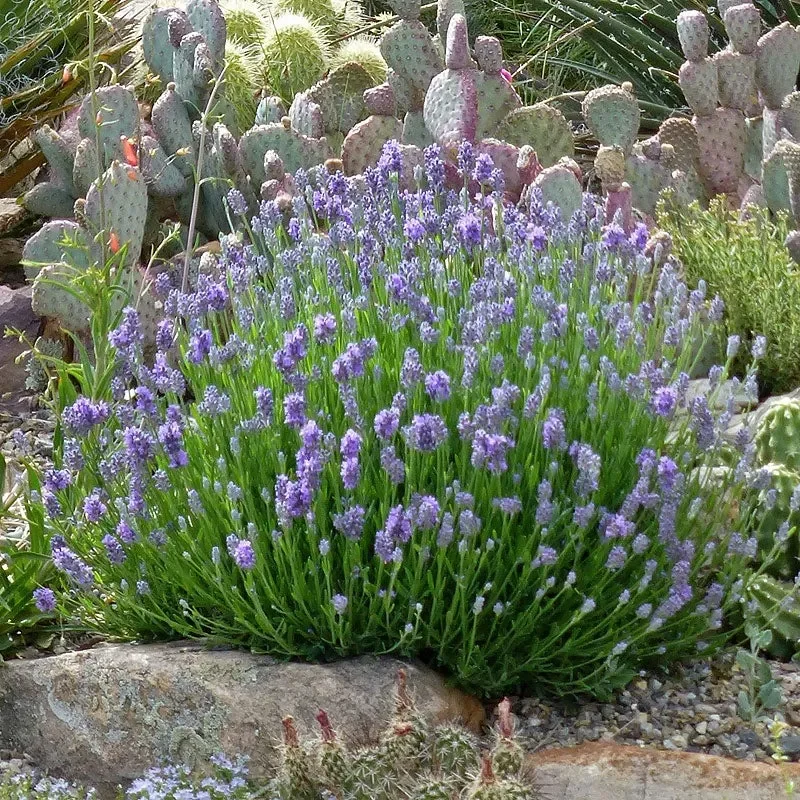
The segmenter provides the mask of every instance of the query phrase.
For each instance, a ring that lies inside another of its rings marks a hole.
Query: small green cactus
[[[762,462],[777,462],[796,472],[800,472],[800,399],[788,397],[772,403],[762,417],[759,423],[755,438],[759,457]]]
[[[467,731],[454,725],[429,726],[419,711],[408,688],[405,670],[399,670],[396,681],[394,710],[381,743],[349,752],[340,741],[327,715],[322,711],[316,717],[321,733],[309,746],[301,743],[293,720],[287,718],[283,724],[282,764],[278,776],[270,785],[270,797],[276,800],[321,800],[332,797],[343,800],[454,800],[458,798],[484,800],[533,800],[533,791],[524,781],[522,751],[514,740],[508,700],[501,704],[499,734],[493,750],[481,758],[475,738]]]

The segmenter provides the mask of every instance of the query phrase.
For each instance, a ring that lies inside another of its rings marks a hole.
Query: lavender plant
[[[757,545],[742,534],[748,523],[747,485],[761,485],[747,434],[736,439],[736,468],[713,474],[732,407],[717,413],[712,399],[686,395],[695,342],[713,334],[723,305],[685,287],[669,260],[654,272],[643,225],[628,236],[589,196],[569,221],[532,191],[528,209],[503,206],[502,172],[463,143],[458,159],[465,186],[474,181],[483,188],[476,196],[444,189],[444,164],[437,146],[427,148],[416,191],[399,191],[403,151],[389,142],[377,167],[360,177],[295,175],[298,196],[263,202],[255,218],[235,190],[227,196],[232,214],[241,214],[244,234],[223,238],[220,257],[204,256],[195,290],[184,292],[166,274],[155,281],[167,315],[158,328],[155,361],[144,361],[139,316],[131,307],[107,339],[114,353],[113,378],[61,408],[63,444],[42,492],[55,565],[69,579],[84,621],[112,635],[126,637],[207,637],[288,658],[323,659],[368,652],[420,656],[450,671],[461,685],[486,696],[523,685],[554,694],[586,692],[600,696],[627,682],[641,666],[709,653],[724,643],[723,615],[739,600],[742,574]],[[716,377],[724,377],[739,344],[734,336]],[[752,367],[745,386],[756,391]]]

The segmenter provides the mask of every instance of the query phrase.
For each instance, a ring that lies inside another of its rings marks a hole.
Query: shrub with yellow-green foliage
[[[672,235],[675,255],[681,260],[690,287],[706,281],[709,297],[718,294],[725,303],[725,324],[728,334],[737,334],[745,341],[753,341],[756,335],[767,336],[767,352],[758,373],[761,392],[771,394],[789,391],[800,386],[800,270],[791,260],[784,244],[789,228],[785,217],[772,218],[766,210],[750,208],[747,219],[741,219],[738,211],[729,210],[722,199],[713,200],[707,211],[695,204],[680,208],[667,197],[660,204],[657,223]]]

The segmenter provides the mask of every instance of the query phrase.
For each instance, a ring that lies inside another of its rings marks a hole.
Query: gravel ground
[[[583,703],[573,705],[543,701],[532,698],[512,698],[513,707],[518,719],[518,729],[525,748],[533,751],[553,747],[573,746],[588,741],[612,741],[616,743],[704,753],[754,761],[771,761],[773,750],[767,725],[744,722],[737,716],[736,696],[745,686],[743,674],[733,663],[732,654],[726,654],[710,664],[699,663],[676,670],[673,675],[654,677],[644,674],[608,703]],[[778,710],[770,715],[789,725],[781,738],[781,748],[790,760],[800,761],[800,665],[772,661],[773,676],[782,684],[784,700]]]

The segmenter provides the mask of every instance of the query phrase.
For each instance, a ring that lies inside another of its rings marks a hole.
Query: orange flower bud
[[[71,69],[69,65],[65,65],[63,69],[62,78],[62,83],[65,84],[69,82],[73,79],[73,74]]]
[[[116,232],[112,231],[109,238],[109,247],[111,252],[115,254],[119,252],[120,248],[120,242]]]
[[[139,161],[138,156],[132,142],[129,138],[122,136],[121,141],[124,159],[130,166],[138,166]]]

